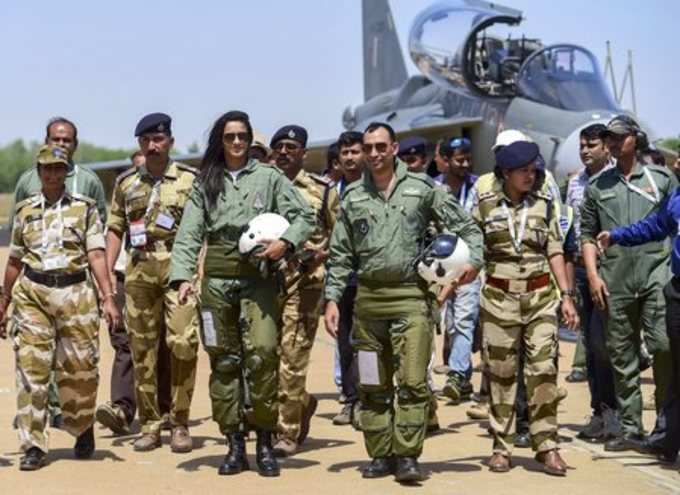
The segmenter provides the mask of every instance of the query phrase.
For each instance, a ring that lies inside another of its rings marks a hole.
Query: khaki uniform
[[[190,405],[194,391],[198,343],[198,316],[196,299],[191,296],[185,305],[179,305],[177,290],[170,288],[168,282],[172,246],[196,173],[195,169],[173,161],[167,167],[162,177],[157,181],[143,168],[130,170],[118,177],[114,190],[108,228],[121,235],[127,234],[130,244],[125,275],[125,325],[129,335],[134,365],[138,413],[143,433],[159,432],[161,425],[156,374],[159,342],[163,320],[166,326],[166,342],[170,352],[171,388],[172,405],[170,415],[173,426],[186,426],[189,418]]]
[[[286,274],[285,294],[282,300],[280,359],[279,372],[279,413],[278,428],[281,435],[297,443],[303,412],[309,400],[305,387],[307,373],[311,352],[319,322],[323,284],[325,277],[325,268],[322,264],[309,269],[300,263],[294,263]],[[314,248],[327,249],[340,200],[330,180],[300,170],[293,181],[293,185],[312,208],[317,220],[316,228],[306,244]]]
[[[524,204],[513,206],[502,190],[502,185],[498,181],[491,190],[481,194],[471,214],[484,232],[486,281],[481,292],[481,318],[484,340],[483,349],[485,361],[489,367],[491,396],[490,425],[494,434],[494,451],[510,455],[515,434],[511,432],[517,392],[517,379],[520,349],[524,351],[524,371],[529,408],[530,428],[533,449],[541,453],[557,447],[557,370],[556,366],[557,344],[557,318],[558,296],[550,277],[549,257],[563,252],[558,216],[554,209],[551,196],[541,191],[528,194]],[[528,290],[526,283],[539,277],[548,281],[535,290]],[[507,212],[511,217],[520,247],[519,252],[513,243]],[[506,289],[498,288],[490,283],[489,277],[510,282]],[[526,207],[526,222],[523,236],[520,225]]]
[[[75,164],[70,164],[65,181],[65,190],[72,195],[80,195],[95,200],[101,221],[105,223],[107,216],[107,203],[103,184],[97,175],[88,168]],[[17,204],[37,193],[41,192],[42,186],[37,167],[32,167],[20,175],[15,187],[13,202],[10,212],[14,212]],[[49,400],[50,416],[53,418],[61,414],[61,410],[53,377],[51,376],[49,390]]]
[[[209,207],[203,187],[197,182],[191,192],[173,250],[170,281],[173,285],[192,280],[196,269],[199,252],[206,240],[204,271],[201,293],[201,334],[203,345],[210,358],[211,372],[209,389],[212,402],[212,415],[224,435],[245,430],[245,390],[243,379],[247,382],[253,410],[253,426],[259,430],[275,431],[277,424],[278,356],[280,308],[276,284],[272,277],[264,278],[253,263],[239,254],[237,241],[249,222],[260,213],[274,212],[284,216],[291,224],[281,238],[298,248],[307,240],[315,225],[313,212],[288,179],[278,170],[251,159],[235,178],[225,172],[224,184],[225,190],[213,207]]]
[[[374,458],[394,456],[417,457],[422,453],[431,394],[427,382],[427,370],[432,348],[433,309],[426,285],[416,274],[414,261],[419,252],[419,241],[432,221],[440,223],[443,228],[460,236],[470,248],[472,265],[481,268],[481,232],[454,198],[439,188],[426,175],[407,172],[406,165],[397,159],[394,187],[386,199],[375,187],[370,173],[348,187],[343,197],[340,213],[332,236],[325,295],[327,300],[339,302],[352,272],[356,271],[358,283],[355,311],[355,324],[352,335],[359,367],[361,412],[361,424],[368,455]]]
[[[13,312],[11,337],[16,356],[17,422],[22,451],[35,446],[44,452],[48,450],[47,415],[48,384],[53,367],[63,416],[63,428],[76,437],[93,425],[98,381],[98,334],[100,319],[94,286],[88,275],[88,251],[105,248],[103,229],[94,200],[66,193],[56,204],[43,203],[42,194],[38,194],[18,203],[16,208],[9,257],[21,260],[25,268],[12,289]],[[55,278],[40,283],[30,279],[37,277],[47,278],[47,274],[59,277],[77,277],[82,275],[82,280],[62,287],[51,286]]]

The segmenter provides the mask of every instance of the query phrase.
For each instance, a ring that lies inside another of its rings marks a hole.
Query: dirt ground
[[[390,479],[362,480],[358,468],[367,460],[361,435],[348,427],[333,426],[331,419],[338,410],[337,391],[333,383],[333,342],[320,327],[312,358],[308,387],[319,399],[319,407],[313,420],[310,436],[299,455],[282,462],[281,478],[261,478],[253,471],[230,477],[219,477],[215,471],[225,453],[224,440],[210,417],[210,403],[207,390],[209,367],[205,355],[201,352],[191,424],[195,450],[188,454],[172,454],[169,448],[169,434],[164,433],[163,447],[149,453],[136,453],[131,448],[132,437],[112,437],[105,429],[96,428],[97,452],[91,461],[75,461],[72,452],[74,439],[59,429],[51,433],[48,465],[36,473],[23,473],[18,470],[19,456],[17,437],[11,426],[15,411],[14,360],[10,342],[0,341],[0,487],[3,493],[97,494],[216,493],[264,494],[349,493],[353,494],[422,492],[436,494],[512,494],[543,493],[572,495],[614,492],[618,495],[680,493],[679,466],[666,466],[636,454],[612,454],[574,438],[577,428],[585,422],[589,413],[587,384],[568,384],[563,379],[569,371],[574,344],[562,341],[560,382],[568,389],[569,395],[559,409],[563,455],[571,468],[566,479],[552,478],[542,473],[529,450],[515,450],[513,470],[507,474],[490,473],[485,464],[492,448],[485,422],[470,421],[464,413],[469,404],[454,406],[440,401],[439,416],[442,432],[427,439],[421,462],[429,477],[420,487],[402,487]],[[98,401],[108,400],[112,352],[107,336],[103,334],[101,340],[101,378]],[[643,386],[645,397],[652,393],[651,379],[646,375]],[[250,462],[254,468],[254,439],[248,442]],[[645,412],[645,425],[650,430],[654,419],[653,413]],[[4,270],[5,248],[0,253],[0,266]],[[445,378],[435,375],[435,382],[441,387]],[[473,380],[477,389],[480,375],[475,372]]]

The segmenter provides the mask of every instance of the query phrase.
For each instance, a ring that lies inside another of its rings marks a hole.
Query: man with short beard
[[[341,380],[342,392],[346,398],[342,409],[331,421],[336,425],[348,425],[352,422],[358,401],[358,374],[357,365],[351,343],[351,333],[354,315],[354,305],[357,287],[356,282],[356,274],[352,273],[339,303],[340,316],[337,335],[337,342],[340,359]],[[340,135],[337,142],[339,147],[339,162],[343,175],[338,184],[338,189],[341,196],[348,186],[361,178],[363,172],[365,159],[362,148],[363,140],[363,135],[355,131],[347,131]]]
[[[314,211],[316,222],[315,229],[285,272],[285,284],[282,303],[279,378],[279,396],[278,439],[274,447],[274,454],[282,457],[294,455],[308,435],[311,419],[317,407],[317,399],[305,390],[308,367],[319,321],[323,283],[325,276],[324,264],[328,255],[328,245],[335,222],[335,216],[340,201],[331,181],[323,177],[306,172],[302,167],[307,145],[307,130],[295,124],[281,127],[273,136],[270,144],[277,169],[282,171]]]
[[[606,441],[618,433],[619,427],[616,415],[616,399],[611,365],[606,349],[602,314],[595,308],[590,295],[585,267],[580,246],[575,261],[575,285],[580,294],[579,308],[585,347],[588,381],[591,397],[591,406],[593,413],[589,423],[578,434],[579,438],[592,442]],[[581,208],[585,192],[589,182],[604,170],[613,166],[605,142],[606,125],[601,124],[593,124],[581,130],[579,150],[584,169],[568,181],[565,203],[573,209],[575,237],[580,238]]]

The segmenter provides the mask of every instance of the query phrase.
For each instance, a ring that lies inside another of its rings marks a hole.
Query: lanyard
[[[157,205],[156,204],[160,197],[160,190],[162,179],[159,178],[154,182],[150,196],[147,205],[144,216],[145,220],[148,220],[151,212]],[[134,191],[141,186],[141,181],[139,175],[135,180],[131,190]],[[126,211],[127,209],[127,203],[126,205]]]
[[[658,188],[651,174],[647,168],[643,166],[643,171],[653,191],[653,195],[635,186],[628,181],[624,181],[628,189],[642,196],[647,199],[654,204],[658,204],[660,200],[660,196]]]
[[[521,245],[525,230],[528,216],[528,203],[526,199],[522,202],[522,209],[519,228],[516,232],[513,219],[507,206],[505,201],[502,201],[501,205],[504,213],[507,219],[509,233],[511,238],[512,243],[516,252],[520,254],[522,250],[522,245]]]
[[[467,184],[465,180],[462,185],[461,190],[459,194],[459,202],[462,206],[464,204],[467,194]]]
[[[75,164],[74,167],[74,171],[73,190],[73,194],[78,194],[78,168]]]
[[[47,255],[48,246],[47,225],[45,219],[45,196],[41,193],[42,227],[42,233],[41,246],[43,255]],[[58,236],[58,246],[61,251],[63,248],[64,227],[62,205],[63,196],[57,201],[57,211],[59,235]]]

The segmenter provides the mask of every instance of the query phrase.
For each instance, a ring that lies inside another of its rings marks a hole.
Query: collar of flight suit
[[[404,180],[407,176],[407,167],[405,163],[398,158],[395,157],[395,168],[394,166],[395,183],[389,195],[390,199],[399,186],[400,182]],[[370,171],[366,171],[363,173],[364,187],[375,195],[379,195],[379,192],[374,182]]]
[[[630,178],[636,178],[640,177],[645,173],[643,168],[645,166],[641,164],[636,160],[631,173]],[[621,170],[617,164],[616,168],[617,174],[621,180],[625,182],[626,180]]]

